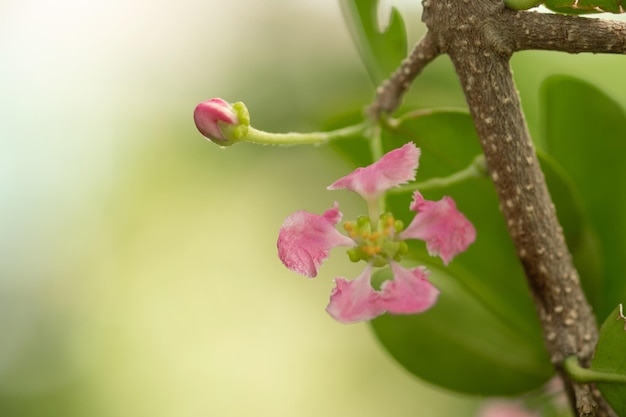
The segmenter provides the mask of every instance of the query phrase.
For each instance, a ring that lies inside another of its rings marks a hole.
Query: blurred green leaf
[[[626,296],[626,265],[623,261],[626,257],[626,164],[622,161],[626,151],[626,117],[623,110],[617,103],[593,86],[571,77],[553,76],[545,81],[542,88],[542,102],[547,151],[563,168],[575,183],[585,210],[589,215],[591,225],[597,235],[598,255],[602,268],[598,268],[598,276],[588,277],[603,285],[603,290],[593,309],[601,316],[607,315],[610,309]]]
[[[378,27],[378,0],[342,0],[340,3],[343,15],[362,60],[374,85],[379,85],[383,80],[387,79],[407,55],[407,43],[405,26],[401,16],[397,9],[392,8],[389,24],[385,31],[381,32]]]
[[[624,319],[619,318],[619,306],[609,315],[601,327],[599,340],[591,366],[591,370],[614,374],[626,375],[626,327]],[[597,386],[616,413],[621,417],[626,416],[626,385],[617,383],[597,383]]]
[[[563,229],[568,247],[573,256],[573,260],[581,279],[582,285],[590,303],[596,307],[602,301],[603,280],[602,282],[603,267],[599,241],[596,233],[591,226],[591,221],[576,185],[562,167],[549,155],[540,149],[538,151],[543,172],[553,201],[555,205],[559,222]]]
[[[548,0],[543,4],[548,8],[557,12],[569,14],[585,14],[606,12],[615,13],[624,13],[624,10],[622,0]]]
[[[413,256],[434,271],[433,281],[442,291],[439,302],[432,310],[423,315],[407,316],[384,316],[371,323],[382,343],[405,368],[425,380],[461,392],[488,395],[509,395],[533,389],[546,381],[553,372],[544,349],[539,325],[524,276],[498,206],[497,196],[490,180],[482,177],[439,190],[424,191],[425,198],[438,199],[445,195],[453,196],[460,210],[474,223],[478,233],[477,241],[444,270],[440,261],[428,255],[422,242],[411,246]],[[471,118],[466,112],[421,111],[402,118],[396,129],[383,135],[385,150],[397,147],[410,139],[422,150],[417,180],[447,176],[468,166],[481,151]],[[388,209],[408,223],[414,214],[408,210],[410,194],[389,196]]]
[[[351,167],[363,166],[373,163],[373,158],[369,139],[362,134],[355,134],[354,136],[339,140],[332,141],[329,146],[347,161]],[[340,115],[334,117],[326,122],[323,127],[323,130],[328,131],[342,128],[346,126],[355,125],[363,122],[363,112],[361,108],[356,110]]]
[[[509,323],[507,318],[495,313],[489,306],[484,304],[463,281],[468,275],[460,276],[432,264],[426,264],[431,273],[430,280],[442,292],[435,307],[422,314],[397,316],[383,315],[370,323],[381,343],[402,366],[412,373],[429,382],[460,392],[485,395],[509,395],[527,391],[545,382],[553,373],[546,355],[535,338],[529,343],[527,334],[521,332]],[[387,268],[381,273],[390,273]]]

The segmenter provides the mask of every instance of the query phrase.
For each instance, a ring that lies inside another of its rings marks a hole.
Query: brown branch
[[[441,53],[428,32],[417,44],[407,58],[403,61],[398,69],[392,74],[391,78],[378,87],[376,93],[376,98],[367,110],[368,115],[375,120],[379,119],[383,113],[392,113],[400,104],[401,100],[413,81],[431,61]]]
[[[574,16],[528,12],[505,11],[499,20],[500,33],[506,36],[514,51],[528,50],[533,49],[559,51],[571,53],[589,52],[594,53],[609,53],[622,54],[626,53],[626,22]]]
[[[500,7],[497,18],[492,19],[485,28],[485,33],[497,50],[509,54],[517,51],[530,50],[547,50],[571,53],[603,53],[626,54],[626,22],[564,15],[511,10]],[[378,87],[375,98],[366,113],[373,119],[377,120],[385,113],[389,114],[396,110],[412,82],[432,60],[445,51],[439,49],[442,45],[435,40],[430,30],[418,43],[413,50],[391,77]],[[476,25],[477,21],[468,17],[468,22],[461,25]]]
[[[428,28],[430,37],[438,46],[438,50],[449,54],[461,82],[481,143],[490,174],[498,194],[507,225],[526,275],[542,326],[545,344],[552,361],[563,380],[576,416],[614,416],[613,412],[591,385],[577,384],[562,369],[563,360],[573,354],[578,356],[582,364],[589,364],[598,338],[597,324],[582,289],[551,200],[521,108],[509,65],[509,60],[514,49],[509,32],[512,17],[528,25],[530,20],[521,20],[525,15],[505,9],[501,0],[423,0],[423,19]],[[562,33],[575,34],[571,28]],[[579,20],[566,19],[571,23]],[[562,42],[569,41],[566,35]]]

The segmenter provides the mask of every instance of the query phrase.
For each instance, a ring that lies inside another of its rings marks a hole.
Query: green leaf
[[[603,267],[599,241],[597,235],[591,225],[590,217],[586,211],[584,202],[575,184],[557,161],[539,148],[538,152],[541,165],[552,199],[555,204],[558,218],[564,233],[568,247],[573,256],[574,263],[581,278],[581,282],[589,302],[595,306],[601,304],[603,286],[602,275]]]
[[[400,364],[419,377],[432,383],[460,392],[488,395],[511,395],[530,390],[542,384],[552,375],[553,371],[544,349],[539,325],[526,282],[498,206],[497,197],[490,179],[475,179],[439,190],[424,191],[425,198],[438,199],[445,195],[453,196],[460,210],[474,223],[478,233],[477,241],[445,268],[438,259],[429,257],[422,242],[410,246],[414,258],[434,271],[432,279],[441,291],[440,299],[435,307],[423,315],[405,316],[383,316],[371,322],[373,329],[383,345]],[[413,140],[422,151],[417,181],[447,176],[464,168],[481,152],[471,118],[464,112],[434,112],[416,112],[402,119],[396,129],[383,135],[385,150],[398,147],[408,140]],[[408,210],[410,194],[388,197],[388,209],[407,224],[415,214]]]
[[[597,238],[598,253],[594,256],[598,265],[597,275],[583,278],[594,281],[603,287],[599,297],[592,301],[596,312],[601,316],[607,315],[610,309],[626,296],[626,265],[623,261],[626,257],[626,165],[623,160],[626,150],[626,117],[622,108],[613,100],[591,85],[571,77],[555,76],[547,79],[542,86],[542,102],[547,151],[563,168],[576,186],[580,199],[590,219],[590,223]]]
[[[407,43],[405,26],[401,16],[397,9],[392,8],[389,24],[385,31],[381,32],[378,27],[378,20],[377,16],[378,0],[342,0],[340,3],[343,14],[354,42],[371,79],[374,85],[379,85],[383,80],[387,79],[407,55]]]
[[[422,314],[403,316],[384,315],[372,321],[371,325],[382,344],[400,364],[412,373],[429,382],[463,393],[487,395],[510,395],[527,391],[545,382],[553,373],[545,353],[540,348],[534,349],[528,341],[528,336],[509,324],[505,317],[496,314],[475,295],[462,281],[467,275],[458,276],[438,266],[426,264],[431,273],[430,280],[441,292],[436,306]]]
[[[626,328],[625,319],[620,318],[620,311],[618,307],[610,314],[601,327],[599,340],[591,367],[592,370],[611,374],[617,374],[626,376]],[[604,397],[614,410],[621,417],[626,417],[626,384],[614,383],[596,383]]]
[[[557,12],[569,14],[585,14],[606,12],[615,13],[624,13],[624,7],[626,3],[623,3],[623,0],[548,0],[544,3],[547,8]]]

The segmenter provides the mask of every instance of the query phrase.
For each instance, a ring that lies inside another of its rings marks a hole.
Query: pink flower
[[[337,246],[354,246],[355,242],[337,231],[334,227],[342,218],[342,214],[337,207],[339,203],[335,202],[334,206],[322,215],[316,215],[303,210],[297,212],[289,216],[284,222],[279,232],[278,247],[279,257],[286,267],[308,277],[316,277],[318,268],[328,256],[330,250]]]
[[[439,255],[446,264],[457,254],[465,250],[475,240],[475,231],[472,225],[456,208],[454,201],[448,196],[437,202],[425,200],[419,192],[415,192],[410,208],[418,213],[407,229],[403,231],[401,223],[397,223],[390,212],[373,219],[363,215],[355,222],[343,223],[349,237],[338,232],[335,227],[343,217],[336,203],[321,216],[304,211],[298,211],[287,218],[280,229],[277,245],[280,260],[290,269],[308,277],[315,277],[320,266],[328,256],[331,249],[337,246],[350,247],[348,253],[352,261],[365,260],[368,264],[362,274],[356,279],[349,281],[344,278],[337,278],[326,310],[336,320],[346,323],[369,320],[386,312],[393,314],[414,314],[422,312],[433,306],[437,299],[439,292],[427,279],[429,273],[422,267],[406,270],[397,262],[409,251],[404,239],[419,239],[424,240],[431,255]],[[360,194],[370,204],[383,195],[389,189],[414,179],[420,153],[412,142],[390,152],[371,165],[357,170],[332,184],[329,189],[347,188]],[[379,292],[371,286],[372,268],[389,264],[394,278],[383,283]]]
[[[194,111],[194,121],[199,132],[208,139],[222,146],[227,146],[232,144],[246,135],[249,124],[249,114],[244,104],[240,102],[231,104],[220,98],[213,98],[197,105]]]
[[[476,232],[473,226],[462,213],[457,210],[455,202],[449,197],[444,197],[437,202],[425,200],[419,192],[415,191],[410,209],[417,213],[409,226],[398,236],[403,239],[417,239],[424,240],[427,244],[427,250],[431,256],[439,255],[446,265],[457,254],[465,250],[476,238]]]
[[[367,201],[377,200],[384,192],[391,188],[408,182],[414,180],[420,154],[420,150],[411,142],[406,144],[400,148],[391,151],[384,155],[381,159],[366,167],[358,168],[350,174],[334,182],[326,189],[333,190],[346,188],[357,193]]]
[[[494,401],[486,404],[479,412],[478,417],[539,417],[538,413],[529,411],[517,402],[509,401]]]

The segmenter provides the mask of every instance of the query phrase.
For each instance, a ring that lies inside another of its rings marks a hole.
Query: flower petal
[[[384,282],[381,288],[381,306],[390,313],[395,314],[413,314],[425,311],[434,305],[439,295],[439,290],[432,285],[427,279],[428,273],[423,267],[419,267],[412,269],[406,269],[394,262],[390,264],[395,279]]]
[[[415,179],[415,175],[420,154],[420,150],[411,142],[399,148],[391,151],[384,155],[381,159],[366,167],[357,168],[355,171],[331,184],[327,189],[333,190],[346,188],[357,193],[367,201],[372,201],[376,199],[387,190],[391,188]]]
[[[316,277],[318,268],[328,256],[330,250],[337,246],[355,246],[355,241],[337,231],[334,226],[341,220],[342,214],[337,207],[339,203],[335,202],[333,208],[329,209],[322,215],[318,215],[302,210],[294,213],[285,220],[280,230],[277,244],[279,257],[286,267],[307,277]]]
[[[439,255],[446,265],[455,255],[465,250],[476,238],[475,228],[463,214],[457,210],[454,200],[449,197],[444,197],[438,201],[429,201],[424,199],[420,193],[416,190],[410,209],[417,212],[410,225],[398,235],[400,239],[420,239],[426,242],[428,251],[431,256]]]
[[[384,313],[384,309],[380,303],[380,293],[374,290],[371,285],[371,279],[372,267],[368,264],[362,274],[356,279],[349,281],[343,278],[335,278],[336,287],[332,291],[329,303],[326,310],[332,317],[341,322],[348,323],[369,320]]]

